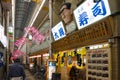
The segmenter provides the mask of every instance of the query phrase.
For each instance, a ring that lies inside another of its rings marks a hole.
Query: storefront
[[[93,21],[90,25],[86,25],[86,27],[78,28],[80,29],[70,34],[65,36],[60,39],[53,42],[52,43],[52,49],[55,57],[54,58],[57,62],[57,70],[55,70],[59,73],[61,73],[62,67],[66,65],[64,64],[68,65],[66,66],[69,67],[68,63],[66,64],[66,62],[68,62],[69,59],[68,58],[69,55],[72,56],[72,61],[76,63],[77,59],[77,56],[74,55],[74,50],[78,50],[78,54],[80,54],[79,51],[79,49],[84,47],[88,50],[86,50],[86,55],[83,56],[85,57],[82,57],[83,62],[81,63],[85,62],[86,64],[86,78],[89,79],[97,79],[104,80],[102,79],[109,80],[119,80],[118,77],[119,77],[118,70],[119,70],[118,66],[117,66],[119,62],[118,57],[119,57],[118,54],[120,52],[119,49],[119,31],[120,29],[118,27],[120,23],[119,22],[119,17],[118,13],[111,15],[114,13],[109,13],[109,14],[99,20],[95,20],[95,22]],[[93,19],[94,18],[90,18],[92,22]],[[105,13],[101,14],[104,15]],[[107,9],[109,9],[108,6]],[[111,3],[110,0],[109,2]],[[92,3],[88,4],[89,5]],[[83,24],[85,23],[80,23]],[[109,0],[105,0],[107,1]],[[112,4],[111,6],[113,6]],[[97,44],[97,48],[96,46]],[[73,52],[73,56],[72,54]],[[64,72],[66,72],[65,70]],[[86,7],[85,8],[86,10]],[[81,69],[81,66],[80,67]],[[68,71],[69,73],[69,70]]]
[[[73,33],[72,33],[61,39],[53,42],[52,44],[53,52],[56,53],[61,52],[78,49],[84,47],[107,44],[109,45],[107,47],[103,47],[99,48],[99,47],[94,49],[94,48],[87,51],[86,52],[86,57],[87,61],[86,68],[87,69],[86,74],[87,72],[86,77],[88,79],[99,79],[104,80],[102,79],[109,80],[118,80],[120,79],[119,74],[119,58],[120,48],[119,50],[120,45],[119,41],[120,41],[119,37],[120,33],[120,27],[119,29],[120,22],[119,24],[120,19],[119,12],[120,11],[119,6],[118,8],[120,2],[118,0],[114,1],[106,0],[99,0],[103,2],[101,3],[107,3],[104,1],[108,1],[109,7],[106,8],[111,10],[110,11],[112,12],[105,17],[99,20],[95,20],[98,22],[94,22],[89,25],[88,25],[85,27],[79,27],[79,30],[78,30]],[[84,5],[86,4],[80,4],[81,7],[82,5],[81,9],[78,10],[78,15],[81,15],[83,11],[84,10],[90,11],[87,9],[90,7],[87,7],[84,9]],[[87,6],[90,6],[94,4],[92,4],[88,2]],[[80,22],[80,16],[79,18],[78,16],[78,20],[76,23]],[[85,24],[86,23],[81,23],[81,25]],[[81,17],[86,17],[84,16],[86,15],[82,16]],[[93,10],[93,8],[90,9]],[[89,18],[92,19],[94,18]],[[96,57],[93,56],[95,55]],[[96,61],[93,60],[95,59]],[[106,10],[108,11],[110,10]],[[94,21],[93,19],[92,21]],[[94,8],[95,10],[95,7]],[[87,21],[87,18],[86,19]],[[89,54],[91,55],[88,55]]]
[[[29,56],[29,68],[32,73],[36,73],[40,67],[44,65],[47,69],[47,64],[49,57],[48,49],[43,49],[43,50],[35,52],[30,55]]]
[[[108,63],[107,67],[108,69],[109,71],[106,72],[109,73],[110,73],[111,69],[110,68],[110,67],[108,68],[110,65],[111,61],[110,63],[110,46],[111,45],[109,41],[110,40],[110,36],[111,38],[113,33],[113,28],[112,21],[111,17],[108,17],[90,26],[86,27],[71,34],[59,40],[52,43],[52,47],[55,53],[56,52],[63,52],[61,51],[66,52],[64,51],[68,52],[66,51],[70,52],[70,51],[70,50],[74,50],[72,51],[71,52],[74,53],[73,51],[76,49],[78,50],[78,55],[79,53],[79,48],[85,47],[90,49],[85,50],[87,51],[86,52],[87,55],[85,56],[87,60],[86,59],[86,67],[87,71],[86,74],[89,70],[89,67],[88,69],[89,63],[87,61],[89,61],[88,55],[90,54],[88,53],[92,51],[91,46],[93,46],[97,45],[97,44],[102,46],[102,47],[93,48],[93,49],[96,53],[97,50],[99,54],[99,50],[100,52],[101,54],[99,55],[104,55],[101,52],[101,51],[108,53],[109,53],[109,55],[107,54],[105,54],[109,56],[109,59],[108,57],[106,58],[109,63]],[[103,45],[106,45],[104,44],[108,44],[109,46],[106,46],[109,48],[105,49],[104,49]],[[100,58],[99,58],[95,58],[98,59],[98,63],[99,61],[99,59],[100,59],[100,62],[102,62],[101,60],[105,59],[102,57]],[[88,75],[87,73],[86,78],[88,78],[89,74]],[[110,80],[109,76],[107,79],[109,78],[109,80]],[[95,72],[98,71],[97,69]],[[74,60],[77,61],[77,60],[78,59]],[[96,66],[97,64],[97,63],[95,64]],[[112,74],[108,74],[110,75],[111,75]],[[91,57],[90,59],[92,59]],[[97,56],[97,53],[96,54]]]
[[[44,49],[33,53],[31,55],[30,53],[29,59],[30,63],[34,62],[32,61],[35,57],[36,58],[37,64],[37,65],[41,66],[39,65],[47,65],[47,62],[49,58],[48,48]]]

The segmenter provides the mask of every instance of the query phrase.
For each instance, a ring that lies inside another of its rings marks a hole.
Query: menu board
[[[86,71],[87,80],[112,80],[110,79],[111,73],[111,64],[110,66],[111,61],[110,58],[111,60],[110,55],[110,49],[108,48],[104,48],[106,49],[92,49],[87,51],[87,66],[86,64],[87,68],[87,73]]]

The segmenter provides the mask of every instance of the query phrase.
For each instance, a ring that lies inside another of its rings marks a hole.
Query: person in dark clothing
[[[75,65],[73,65],[70,71],[69,77],[70,75],[70,80],[77,80],[77,74],[76,76],[77,69]]]
[[[25,74],[24,68],[20,63],[20,59],[18,58],[16,59],[14,59],[14,63],[9,66],[9,70],[7,76],[7,80],[25,80],[26,75]]]
[[[34,76],[35,76],[36,79],[41,80],[46,80],[46,66],[45,65],[41,65],[37,71]]]

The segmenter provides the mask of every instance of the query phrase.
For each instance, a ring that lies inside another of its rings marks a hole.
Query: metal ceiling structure
[[[15,38],[19,38],[23,36],[24,33],[23,32],[25,27],[26,27],[30,20],[35,8],[37,4],[37,3],[32,1],[28,2],[30,1],[20,0],[16,0],[15,5]]]
[[[20,39],[23,35],[24,37],[25,32],[24,34],[24,28],[27,27],[33,26],[37,28],[38,30],[44,34],[45,34],[45,31],[46,33],[48,29],[46,29],[50,27],[49,26],[48,24],[47,27],[44,27],[43,24],[47,21],[49,20],[49,1],[47,0],[41,0],[41,2],[39,3],[32,1],[29,2],[25,0],[26,1],[22,0],[16,0],[15,5],[15,30],[14,28],[15,33],[14,33],[16,41],[19,37]],[[24,47],[20,49],[24,52],[24,50],[25,52]],[[40,47],[37,47],[37,49],[40,49]],[[29,45],[26,47],[30,47]],[[24,46],[26,46],[25,44]]]
[[[33,25],[34,27],[38,27],[40,30],[40,28],[45,21],[46,20],[48,20],[49,16],[48,17],[49,11],[49,2],[50,1],[46,0],[43,6],[36,19]],[[47,18],[46,19],[46,17],[47,17]],[[44,21],[44,19],[45,19],[45,20]]]

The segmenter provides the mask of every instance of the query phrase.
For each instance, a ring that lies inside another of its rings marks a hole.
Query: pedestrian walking
[[[23,65],[20,64],[20,58],[15,58],[17,59],[13,59],[13,63],[11,65],[10,63],[9,70],[7,76],[7,80],[25,80],[25,76],[26,77]]]

